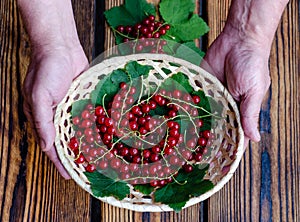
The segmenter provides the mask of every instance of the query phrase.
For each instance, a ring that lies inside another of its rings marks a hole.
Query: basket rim
[[[76,78],[72,83],[66,95],[61,102],[57,105],[54,121],[56,132],[55,145],[58,156],[61,162],[74,181],[82,188],[98,199],[114,206],[140,212],[156,212],[175,211],[165,204],[151,204],[145,203],[141,204],[135,203],[130,203],[130,199],[126,198],[123,200],[118,200],[113,197],[96,197],[91,191],[90,187],[81,179],[79,175],[75,173],[69,159],[61,147],[59,135],[59,122],[60,118],[59,114],[65,105],[63,102],[71,92],[73,92],[78,84],[88,73],[97,71],[100,64],[107,66],[108,64],[117,67],[130,61],[153,60],[158,60],[176,63],[193,70],[211,80],[216,87],[223,91],[224,95],[223,97],[229,102],[233,109],[237,123],[238,138],[239,140],[235,159],[230,166],[229,170],[225,176],[219,181],[215,185],[212,189],[198,197],[191,198],[182,209],[186,208],[202,201],[210,197],[217,192],[231,179],[239,164],[245,151],[244,142],[244,133],[241,124],[239,111],[236,103],[233,98],[227,90],[217,78],[199,66],[197,66],[185,60],[164,54],[159,54],[142,53],[130,55],[112,57],[104,60],[99,63],[92,66]],[[115,63],[117,58],[122,62],[120,63]]]

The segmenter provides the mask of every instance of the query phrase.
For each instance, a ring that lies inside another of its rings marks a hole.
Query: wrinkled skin
[[[258,129],[258,121],[261,103],[270,85],[270,81],[268,65],[269,53],[263,46],[253,39],[243,39],[236,35],[236,37],[232,37],[232,35],[228,34],[223,31],[208,50],[205,59],[208,65],[204,65],[204,68],[206,68],[214,74],[227,88],[235,100],[238,102],[241,116],[242,127],[243,127],[246,140],[245,141],[245,146],[247,146],[249,139],[258,142],[260,139],[260,135]]]
[[[70,177],[62,165],[58,158],[54,144],[55,136],[55,129],[53,119],[55,113],[55,109],[59,102],[63,99],[67,92],[73,79],[86,69],[88,66],[88,61],[80,45],[71,49],[64,46],[60,47],[59,46],[53,47],[49,50],[34,49],[33,52],[31,62],[24,84],[23,90],[25,102],[24,103],[24,111],[31,125],[35,132],[35,135],[40,144],[41,148],[48,156],[55,165],[64,178],[69,179]]]

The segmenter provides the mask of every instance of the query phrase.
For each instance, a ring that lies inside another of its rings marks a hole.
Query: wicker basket
[[[213,76],[201,68],[183,60],[171,56],[160,54],[136,54],[127,56],[110,58],[92,67],[76,79],[71,86],[67,94],[57,108],[55,119],[55,123],[57,135],[55,143],[59,157],[68,172],[76,183],[88,192],[92,194],[89,183],[83,172],[85,171],[83,166],[74,163],[74,154],[69,150],[68,145],[70,137],[74,135],[71,123],[71,116],[70,112],[73,102],[79,100],[89,98],[90,92],[94,90],[101,76],[106,75],[119,68],[123,68],[126,63],[134,60],[143,65],[150,65],[155,68],[150,72],[148,81],[158,83],[169,77],[163,72],[162,68],[166,68],[170,70],[174,73],[182,72],[189,76],[191,86],[196,90],[202,89],[208,95],[224,107],[222,115],[225,121],[219,121],[214,129],[217,140],[212,144],[212,151],[209,157],[204,160],[210,164],[207,174],[205,178],[211,180],[215,185],[213,189],[206,193],[198,197],[192,198],[188,201],[185,207],[190,206],[206,199],[221,189],[229,180],[237,168],[244,152],[244,135],[241,127],[238,109],[233,99],[221,83]],[[150,212],[173,211],[170,207],[166,205],[152,202],[152,199],[134,190],[131,185],[131,195],[123,200],[119,201],[113,197],[99,198],[100,200],[115,206],[132,210],[146,212]],[[154,73],[158,73],[162,78],[158,78]]]

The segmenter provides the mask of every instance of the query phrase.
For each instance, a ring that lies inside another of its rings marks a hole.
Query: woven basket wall
[[[205,178],[210,180],[216,185],[213,189],[206,193],[198,197],[190,199],[187,203],[185,207],[190,206],[206,199],[222,188],[229,180],[232,176],[238,165],[244,152],[244,135],[241,127],[238,109],[234,101],[228,92],[218,80],[203,69],[188,62],[171,56],[159,54],[137,54],[127,56],[110,58],[92,67],[76,79],[72,84],[67,94],[57,108],[55,119],[55,123],[57,135],[55,143],[59,157],[72,178],[80,186],[87,191],[92,194],[88,180],[83,173],[85,170],[83,166],[74,163],[75,156],[68,147],[69,140],[74,134],[71,123],[71,106],[75,101],[89,98],[90,92],[94,90],[99,80],[104,76],[119,68],[124,68],[127,62],[132,61],[137,61],[143,65],[150,65],[154,67],[150,72],[148,80],[158,85],[166,78],[173,74],[181,72],[189,76],[190,85],[196,90],[202,89],[208,95],[214,98],[219,104],[223,106],[222,118],[213,129],[215,135],[215,139],[210,149],[210,155],[205,158],[202,162],[211,164]],[[151,198],[135,191],[131,185],[131,195],[123,200],[119,201],[112,197],[100,198],[99,199],[112,205],[137,211],[146,211],[150,212],[171,211],[172,209],[165,205],[157,203],[153,203]],[[167,68],[173,72],[167,76],[163,71],[162,68]],[[173,63],[177,64],[175,67]]]

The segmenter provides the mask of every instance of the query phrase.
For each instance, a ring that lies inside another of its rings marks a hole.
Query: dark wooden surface
[[[21,86],[29,63],[30,45],[17,8],[16,1],[6,0],[0,0],[0,62],[1,83],[0,100],[1,104],[0,117],[0,221],[106,221],[147,221],[151,222],[166,221],[188,222],[211,221],[300,221],[299,177],[300,169],[300,136],[300,119],[299,40],[299,1],[295,0],[290,2],[284,13],[273,44],[270,61],[270,68],[272,80],[272,85],[264,101],[260,118],[262,141],[257,144],[251,143],[245,154],[237,171],[228,184],[219,192],[206,201],[186,209],[179,213],[139,213],[113,207],[96,200],[80,188],[72,181],[65,181],[57,172],[53,165],[37,146],[22,110]],[[73,5],[79,36],[90,61],[104,49],[108,49],[113,44],[112,35],[104,26],[102,11],[107,8],[120,4],[121,0],[74,1]],[[230,1],[208,0],[210,1],[199,1],[197,11],[205,17],[211,29],[210,33],[200,43],[205,50],[221,31],[226,19]]]

